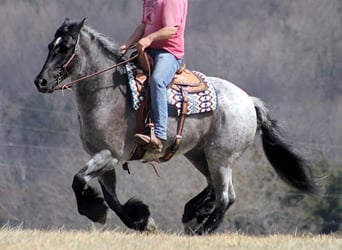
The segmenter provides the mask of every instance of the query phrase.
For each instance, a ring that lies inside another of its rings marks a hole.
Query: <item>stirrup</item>
[[[154,138],[143,134],[135,134],[134,137],[137,144],[143,145],[145,150],[148,151],[155,153],[161,153],[163,148],[163,146],[162,142],[159,138],[155,137]]]

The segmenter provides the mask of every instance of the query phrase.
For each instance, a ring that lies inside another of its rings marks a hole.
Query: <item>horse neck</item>
[[[115,99],[117,104],[119,102],[117,101],[125,98],[122,92],[123,81],[126,79],[123,67],[117,68],[82,81],[75,86],[75,93],[77,101],[79,105],[84,105],[95,107],[98,105],[105,105],[112,104]],[[83,77],[117,64],[118,55],[116,57],[112,51],[109,55],[109,49],[104,47],[104,45],[94,37],[95,35],[84,31],[80,33],[80,45],[78,55],[79,59],[76,71],[75,78]],[[90,107],[87,108],[88,111]]]

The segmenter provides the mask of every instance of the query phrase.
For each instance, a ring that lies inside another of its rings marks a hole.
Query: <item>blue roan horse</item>
[[[187,232],[198,234],[207,234],[217,229],[223,220],[224,214],[236,199],[232,178],[233,164],[252,143],[257,132],[261,134],[264,151],[269,161],[281,178],[288,184],[305,193],[316,194],[320,188],[313,178],[307,162],[293,150],[283,137],[276,123],[271,120],[263,102],[256,98],[248,96],[245,92],[226,80],[213,77],[208,77],[216,89],[218,101],[218,105],[215,111],[189,116],[186,121],[183,132],[183,140],[176,154],[184,156],[205,176],[208,186],[185,205],[182,221]],[[132,199],[122,205],[117,197],[115,188],[116,180],[115,170],[129,160],[136,146],[133,138],[136,128],[136,113],[132,107],[127,86],[127,74],[123,65],[114,70],[81,81],[73,87],[77,105],[80,129],[80,136],[85,150],[90,154],[91,158],[86,164],[74,177],[72,186],[75,193],[79,213],[86,216],[94,222],[105,223],[108,205],[129,228],[142,231],[154,230],[155,226],[148,207],[141,201]],[[34,82],[40,93],[51,93],[59,88],[59,84],[68,77],[75,80],[116,64],[122,59],[117,47],[104,36],[98,33],[82,22],[76,22],[66,19],[56,32],[53,40],[49,45],[49,54],[41,71]],[[171,114],[169,118],[168,140],[164,145],[164,149],[172,144],[176,134],[178,117]],[[103,194],[103,198],[87,183],[94,178],[98,178]],[[150,160],[152,155],[146,154],[143,158]],[[163,151],[158,157],[163,156]]]

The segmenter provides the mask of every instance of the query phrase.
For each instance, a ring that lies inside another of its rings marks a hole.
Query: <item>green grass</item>
[[[27,230],[5,228],[0,230],[0,249],[4,250],[31,249],[61,249],[65,250],[70,249],[75,249],[79,250],[86,249],[92,249],[96,250],[107,249],[116,250],[114,249],[126,250],[124,249],[137,250],[141,249],[148,250],[160,250],[175,249],[179,250],[186,249],[209,249],[213,250],[226,249],[243,249],[252,250],[256,249],[269,250],[283,249],[292,250],[300,250],[304,249],[313,250],[330,250],[342,249],[342,238],[338,236],[301,236],[277,235],[262,237],[247,236],[238,234],[217,234],[209,236],[195,237],[173,234],[162,233],[154,234],[143,234],[132,232],[125,233],[113,231],[67,231],[63,230],[51,231]]]

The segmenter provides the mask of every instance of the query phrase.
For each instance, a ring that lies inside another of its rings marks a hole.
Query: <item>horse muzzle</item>
[[[39,76],[38,75],[34,81],[34,83],[40,93],[52,93],[54,91],[54,87],[51,87],[47,80],[44,78]]]

